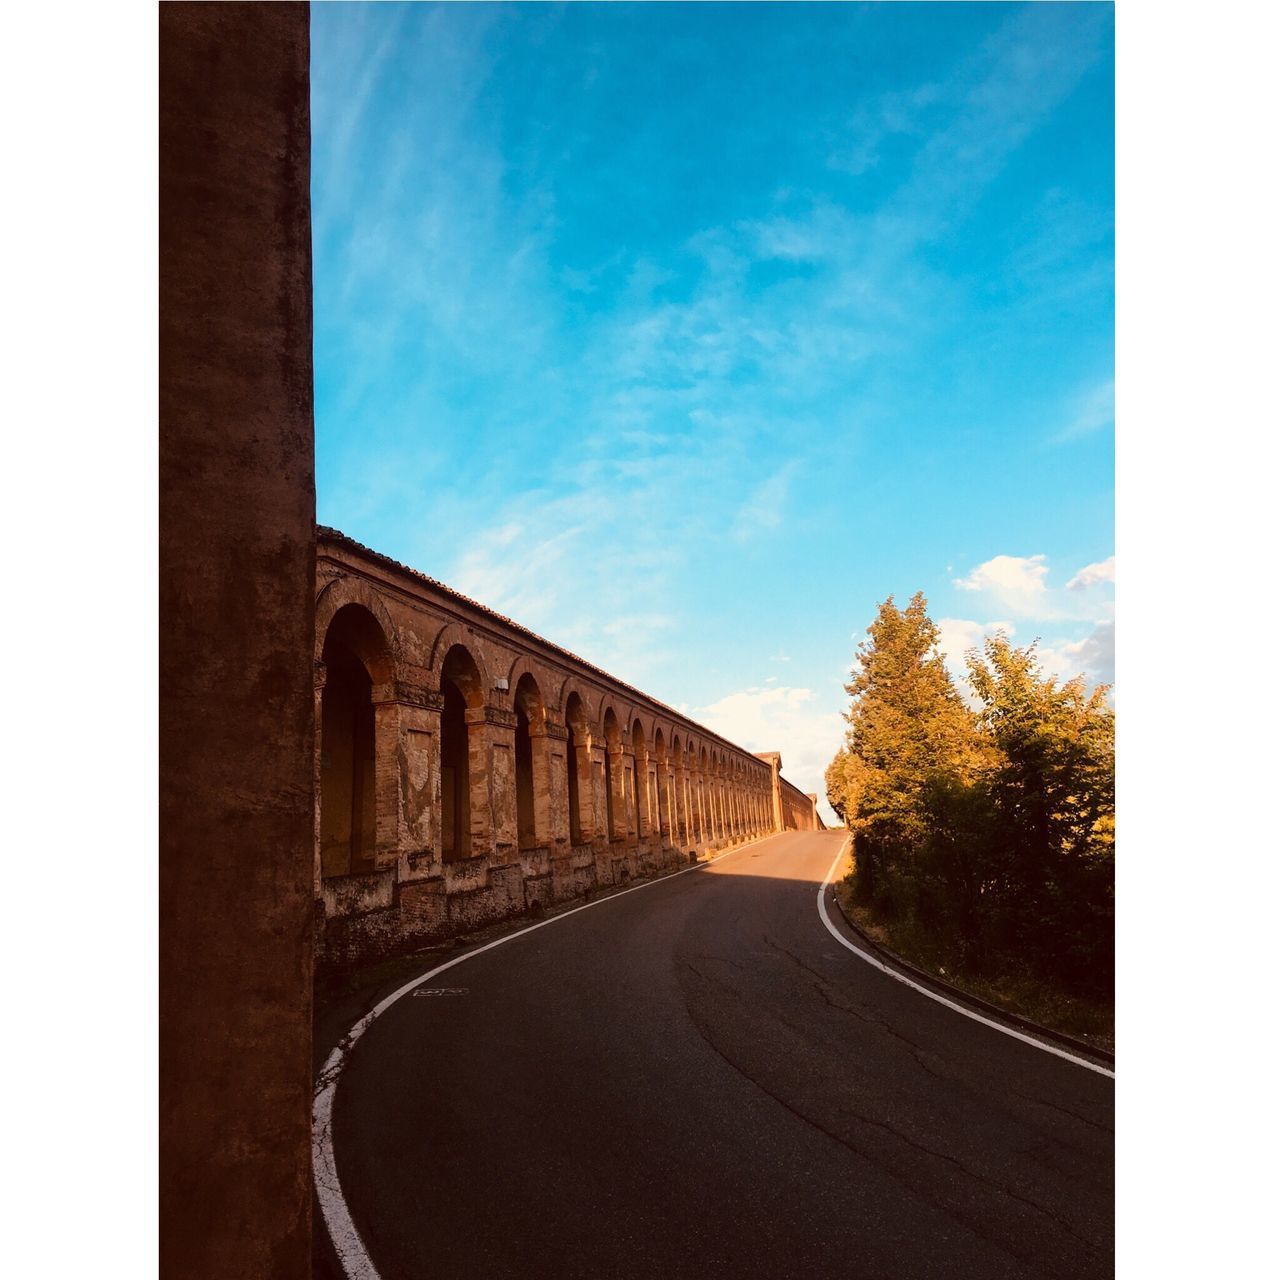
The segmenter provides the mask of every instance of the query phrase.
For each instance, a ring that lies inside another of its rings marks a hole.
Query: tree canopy
[[[1114,716],[1103,685],[1088,692],[1083,676],[1062,684],[1041,670],[1034,644],[1021,649],[997,635],[966,657],[973,706],[958,691],[938,647],[939,633],[919,592],[901,610],[890,596],[879,608],[846,689],[851,698],[845,744],[826,770],[827,797],[855,836],[854,893],[887,917],[909,917],[960,963],[988,971],[1026,963],[1062,986],[1095,993],[1111,986],[1113,971],[1114,785]]]

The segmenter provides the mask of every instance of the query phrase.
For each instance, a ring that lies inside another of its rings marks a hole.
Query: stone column
[[[608,757],[608,748],[604,742],[590,739],[587,749],[590,761],[591,777],[591,790],[592,838],[602,841],[606,850],[614,835],[609,822],[609,786],[606,771],[606,761]],[[616,792],[616,778],[613,786]]]
[[[632,756],[634,773],[634,785],[631,792],[635,806],[634,827],[637,842],[643,842],[652,832],[649,756],[646,750]]]
[[[316,894],[315,768],[315,532],[310,194],[309,5],[165,4],[154,9],[158,44],[158,636],[158,1227],[158,1274],[192,1280],[311,1278],[312,968]]]
[[[648,753],[646,759],[646,790],[648,797],[646,817],[650,836],[656,839],[660,848],[663,843],[664,833],[660,790],[661,778],[659,762],[653,753]]]
[[[444,695],[408,680],[398,679],[372,689],[375,718],[375,863],[378,870],[397,865],[399,881],[421,878],[442,858],[442,834],[440,828],[440,724]]]
[[[608,747],[612,793],[613,821],[609,836],[610,843],[617,841],[628,842],[630,823],[630,783],[626,753],[621,747]]]
[[[470,784],[470,827],[472,856],[488,856],[495,866],[514,862],[518,856],[514,745],[517,719],[515,712],[487,706],[466,709],[468,737]]]
[[[597,753],[590,734],[575,734],[574,759],[567,762],[576,772],[577,779],[580,838],[583,845],[592,842],[603,830],[603,821],[597,812],[600,788],[597,782],[597,769],[594,757]],[[598,770],[603,774],[603,763]]]
[[[694,826],[689,810],[689,770],[682,759],[680,764],[680,843],[687,849],[694,840]]]
[[[316,901],[321,899],[323,874],[321,852],[321,781],[323,748],[321,728],[323,723],[323,695],[327,680],[327,665],[318,660],[313,663],[314,695],[313,780],[313,833],[314,893]]]
[[[771,769],[770,783],[771,817],[774,831],[779,832],[785,830],[784,814],[781,790],[781,781],[780,777],[781,757],[777,752],[766,755],[766,761]]]
[[[676,829],[677,825],[673,811],[674,801],[674,770],[669,756],[661,761],[659,781],[660,795],[659,814],[661,843],[665,846],[677,844]]]
[[[538,844],[550,848],[553,853],[568,851],[570,844],[568,793],[567,728],[546,719],[542,724],[530,726],[534,783],[534,800],[536,836]]]

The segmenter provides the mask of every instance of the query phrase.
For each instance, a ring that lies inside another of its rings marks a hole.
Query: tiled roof
[[[316,526],[317,537],[345,546],[378,563],[395,569],[474,609],[490,618],[552,650],[575,664],[579,665],[706,735],[746,755],[753,754],[650,695],[504,615],[416,569],[364,545],[338,530],[327,526]]]

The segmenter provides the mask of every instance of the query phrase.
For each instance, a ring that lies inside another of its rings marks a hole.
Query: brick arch
[[[600,741],[608,746],[610,745],[606,729],[606,722],[608,715],[612,711],[619,739],[619,746],[625,742],[623,726],[626,722],[618,714],[616,707],[607,696],[602,698],[598,708],[598,716],[595,722],[599,729]]]
[[[543,685],[539,679],[535,669],[522,670],[516,679],[511,682],[508,695],[512,710],[521,708],[531,725],[544,726],[548,718],[548,708]],[[521,683],[526,680],[524,696],[520,693]]]
[[[493,683],[474,633],[458,622],[450,622],[438,633],[431,647],[428,669],[431,682],[436,689],[440,686],[444,661],[450,650],[456,645],[466,650],[477,669],[484,693],[484,700],[487,705],[493,697]]]
[[[317,597],[315,620],[314,661],[320,662],[330,625],[339,611],[350,605],[361,606],[372,615],[382,630],[394,671],[385,674],[389,679],[399,671],[401,663],[401,648],[398,632],[384,601],[376,590],[364,579],[344,575],[326,585]]]
[[[637,717],[637,713],[634,704],[613,699],[606,693],[601,697],[598,709],[598,721],[602,728],[606,710],[611,709],[616,717],[621,735],[625,744],[629,745],[631,741],[632,728]]]
[[[521,653],[516,656],[507,673],[508,687],[506,697],[514,708],[515,691],[522,676],[529,675],[537,685],[545,710],[549,712],[560,708],[552,708],[551,697],[554,676],[547,668],[526,654]]]
[[[569,677],[561,684],[557,701],[554,708],[555,713],[563,723],[567,723],[567,711],[570,698],[576,694],[581,702],[585,729],[594,741],[602,740],[599,735],[602,727],[603,710],[589,688],[573,677]]]

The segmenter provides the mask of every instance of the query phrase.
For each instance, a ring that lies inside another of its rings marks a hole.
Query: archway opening
[[[565,705],[565,721],[568,734],[566,745],[569,825],[571,845],[583,844],[583,835],[580,804],[581,787],[579,775],[581,750],[587,746],[588,739],[586,714],[581,698],[576,692],[569,695]]]
[[[620,730],[615,713],[610,707],[605,713],[603,724],[605,743],[605,786],[607,833],[607,840],[613,840],[618,838],[617,812],[618,808],[615,786],[619,785],[617,771],[621,766],[619,760],[615,765],[615,757],[619,755],[621,746]]]
[[[376,720],[372,697],[373,681],[390,679],[391,663],[387,641],[377,620],[362,606],[352,604],[337,610],[326,631],[322,655],[326,677],[321,697],[320,751],[320,857],[322,878],[372,871],[376,864]]]
[[[440,746],[441,806],[441,839],[443,861],[453,861],[471,857],[471,770],[469,728],[466,715],[468,707],[482,705],[483,694],[478,669],[466,649],[459,645],[449,651],[442,667],[441,690],[444,700],[441,718]]]
[[[640,720],[633,721],[631,738],[633,755],[633,767],[631,775],[631,798],[630,809],[633,825],[629,834],[634,843],[650,833],[649,808],[650,810],[648,762],[644,731]]]
[[[661,729],[655,729],[654,740],[654,755],[656,767],[655,833],[661,841],[669,823],[669,798],[667,794],[668,780],[667,757],[665,742]]]
[[[535,758],[532,729],[541,734],[544,730],[545,715],[540,691],[532,675],[525,673],[517,684],[514,699],[517,719],[515,739],[515,751],[518,847],[522,849],[531,849],[538,845],[540,837],[536,796],[538,785],[546,781],[536,776],[541,771]]]

